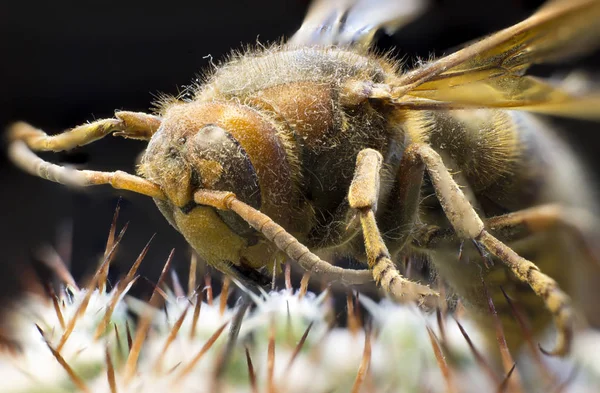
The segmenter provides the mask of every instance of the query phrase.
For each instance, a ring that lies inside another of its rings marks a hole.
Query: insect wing
[[[290,40],[288,44],[292,46],[310,46],[314,45],[325,46],[343,46],[368,47],[371,43],[375,34],[380,29],[384,29],[389,35],[420,15],[426,9],[427,0],[315,0],[310,9],[301,27]]]
[[[566,86],[556,85],[535,77],[508,75],[502,75],[483,80],[455,86],[434,87],[430,90],[417,90],[394,102],[398,106],[406,109],[419,110],[441,109],[488,108],[518,109],[533,112],[576,118],[592,120],[600,120],[600,91],[585,93],[574,93]]]
[[[600,118],[599,94],[595,93],[586,95],[574,94],[563,88],[533,77],[523,76],[524,72],[532,64],[566,59],[592,49],[600,43],[600,0],[555,0],[547,4],[527,20],[497,33],[459,51],[423,66],[400,77],[394,84],[394,97],[401,97],[406,95],[449,103],[451,107],[467,106],[512,108],[551,113],[561,110],[557,114],[577,117]]]

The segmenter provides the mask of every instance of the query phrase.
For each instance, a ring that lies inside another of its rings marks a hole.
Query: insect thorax
[[[194,103],[208,103],[223,102],[243,110],[253,111],[272,127],[273,137],[280,139],[288,171],[285,179],[281,178],[279,183],[292,187],[294,191],[285,198],[273,198],[274,203],[284,211],[278,216],[291,215],[298,217],[289,229],[310,246],[334,245],[342,241],[341,237],[353,235],[354,231],[346,231],[344,223],[350,214],[346,197],[355,166],[355,160],[359,151],[368,147],[376,149],[392,159],[396,159],[403,140],[403,132],[389,117],[385,109],[365,100],[348,99],[349,91],[345,87],[352,81],[384,83],[395,75],[395,65],[381,58],[335,48],[302,48],[294,49],[268,50],[235,58],[216,71],[206,84],[199,88]],[[261,192],[279,194],[279,190],[273,190],[274,183],[261,185]],[[268,157],[249,154],[253,163],[265,161]],[[270,164],[269,169],[283,167]],[[257,169],[259,179],[263,174]]]

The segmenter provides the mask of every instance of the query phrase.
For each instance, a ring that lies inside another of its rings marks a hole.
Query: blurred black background
[[[147,111],[158,92],[175,94],[201,70],[209,65],[209,56],[218,61],[232,49],[239,49],[246,44],[275,41],[282,36],[290,36],[300,25],[308,4],[307,0],[193,1],[56,1],[50,2],[0,1],[0,131],[15,120],[25,120],[51,134],[97,118],[111,117],[115,109]],[[107,187],[76,191],[21,173],[7,161],[3,143],[0,162],[0,298],[14,296],[23,267],[30,262],[35,250],[42,245],[55,243],[58,234],[71,224],[73,234],[72,269],[76,277],[89,273],[103,251],[112,215],[120,193]],[[395,46],[400,55],[427,57],[512,24],[526,17],[543,2],[536,0],[435,0],[430,11],[392,37],[382,37],[379,44],[383,49]],[[154,232],[157,236],[142,267],[142,273],[154,281],[171,248],[176,247],[175,266],[179,273],[187,275],[189,252],[184,241],[165,221],[149,198],[123,193],[120,223],[131,222],[114,266],[126,270]],[[70,153],[43,156],[56,162],[78,163],[87,168],[133,171],[136,156],[144,147],[142,143],[110,137]],[[558,124],[568,130],[568,138],[596,172],[600,169],[598,126],[592,123],[557,120]],[[569,65],[598,72],[599,55],[593,55]]]

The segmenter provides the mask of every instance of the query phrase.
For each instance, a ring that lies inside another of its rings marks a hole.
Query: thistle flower
[[[576,335],[573,356],[568,360],[548,359],[526,348],[514,358],[505,351],[504,374],[491,366],[477,326],[464,315],[458,320],[442,311],[427,314],[414,305],[373,300],[360,293],[348,294],[346,301],[346,321],[339,321],[330,288],[318,294],[307,291],[308,276],[304,276],[298,290],[293,288],[288,267],[285,288],[257,294],[245,290],[253,304],[250,310],[228,306],[232,284],[226,278],[220,295],[213,298],[210,280],[196,287],[196,261],[192,260],[186,293],[176,274],[171,273],[172,285],[166,285],[173,253],[169,257],[149,301],[142,301],[126,294],[137,279],[137,269],[148,250],[146,246],[126,276],[109,291],[106,280],[109,264],[125,231],[116,236],[116,214],[103,260],[88,286],[80,289],[63,266],[57,269],[65,287],[57,294],[26,294],[5,317],[9,323],[21,350],[16,353],[0,352],[0,391],[10,393],[61,392],[225,392],[437,392],[524,391],[541,392],[553,387],[562,392],[596,392],[600,382],[600,360],[594,347],[600,349],[600,336],[596,331]],[[238,315],[242,320],[239,334],[233,335],[228,327]],[[574,364],[578,364],[579,374],[573,374]],[[501,342],[502,330],[497,331]],[[519,362],[518,370],[512,365]]]

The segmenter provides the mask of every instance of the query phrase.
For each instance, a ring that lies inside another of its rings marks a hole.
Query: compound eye
[[[239,142],[226,130],[214,124],[209,124],[199,130],[188,143],[188,162],[192,163],[195,181],[201,188],[234,192],[236,196],[256,209],[260,209],[261,203],[261,194],[256,171],[248,155]],[[225,223],[233,230],[240,235],[247,236],[254,232],[250,227],[233,212],[217,211]]]

